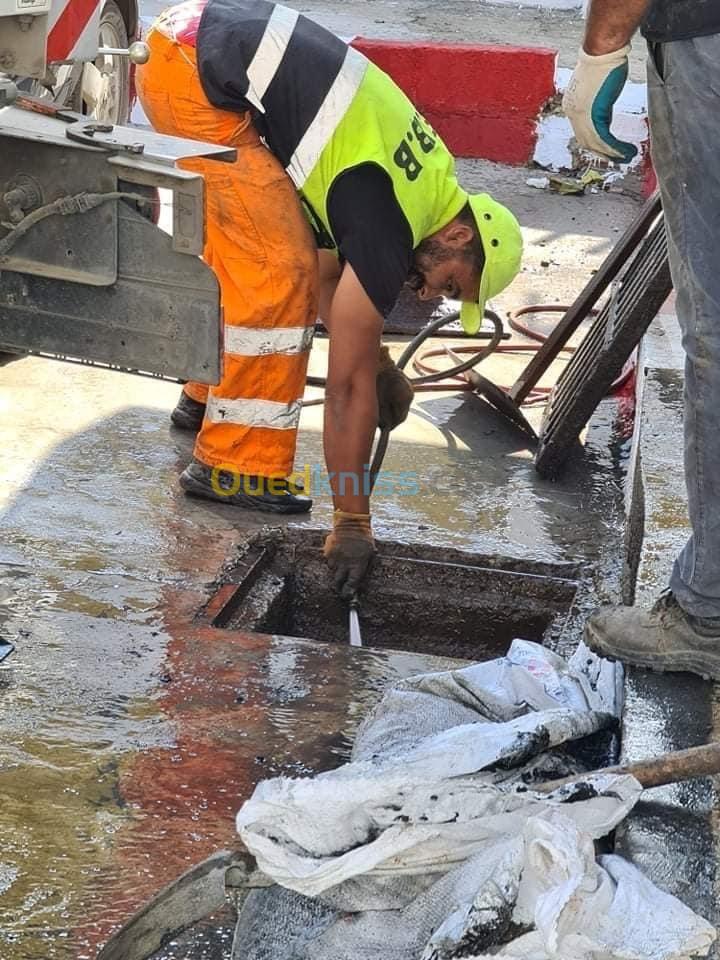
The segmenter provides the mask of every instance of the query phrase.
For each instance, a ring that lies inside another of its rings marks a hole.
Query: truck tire
[[[100,55],[95,61],[84,65],[80,82],[76,89],[74,109],[99,121],[114,124],[123,124],[128,120],[130,105],[130,75],[131,65],[128,57]],[[100,47],[127,49],[129,44],[127,26],[120,9],[114,0],[105,0],[100,18]]]
[[[129,120],[131,88],[131,64],[128,57],[101,55],[92,63],[71,63],[56,65],[56,82],[52,87],[44,86],[39,80],[19,79],[18,86],[23,91],[99,121],[114,124],[124,124]],[[121,49],[128,49],[128,26],[115,0],[106,0],[102,9],[99,28],[99,46]]]

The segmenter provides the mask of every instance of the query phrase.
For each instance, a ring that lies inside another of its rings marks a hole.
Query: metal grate
[[[608,301],[596,318],[585,337],[558,381],[548,401],[542,426],[535,462],[538,472],[549,479],[556,476],[576,442],[580,433],[622,369],[672,290],[664,218],[660,216],[620,279],[616,281]]]
[[[591,278],[509,391],[510,398],[521,405],[583,322],[591,316],[592,310],[611,284],[626,268],[633,255],[647,235],[661,211],[661,201],[659,193],[655,193],[646,203],[597,271]]]
[[[534,431],[521,410],[521,406],[561,352],[572,336],[592,314],[596,304],[619,275],[626,271],[628,264],[645,239],[661,212],[661,197],[657,192],[646,203],[597,271],[592,277],[512,386],[507,390],[497,386],[473,370],[468,371],[467,377],[474,383],[477,394],[481,396],[505,416],[523,428],[533,439],[537,439]]]

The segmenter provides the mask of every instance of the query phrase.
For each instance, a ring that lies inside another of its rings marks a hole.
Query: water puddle
[[[0,552],[0,635],[17,642],[17,653],[0,667],[0,957],[4,960],[93,960],[99,946],[131,913],[192,864],[234,841],[234,815],[258,780],[284,771],[303,775],[341,763],[348,755],[357,725],[389,681],[454,661],[419,656],[413,649],[351,652],[344,645],[252,636],[194,620],[222,566],[244,534],[229,523],[224,507],[190,504],[174,490],[177,471],[190,449],[173,452],[162,411],[110,415],[75,435],[54,434],[57,447],[28,452],[19,430],[2,479],[17,495],[3,507]],[[407,469],[407,462],[423,462],[424,495],[403,503],[378,500],[378,534],[383,537],[553,562],[600,557],[603,543],[618,541],[615,478],[606,461],[587,464],[579,480],[552,487],[535,479],[527,452],[496,423],[491,436],[478,432],[475,411],[464,404],[451,417],[446,436],[466,440],[464,449],[428,450],[420,445],[391,445],[388,469]],[[39,378],[33,389],[62,390],[67,378],[79,389],[75,403],[83,409],[108,389],[108,375],[97,371],[47,374],[57,366],[29,363]],[[320,459],[317,436],[300,451],[309,463]],[[191,954],[193,960],[216,960],[209,942]],[[322,501],[315,512],[317,526],[328,520],[329,504]],[[374,613],[364,613],[371,632]]]

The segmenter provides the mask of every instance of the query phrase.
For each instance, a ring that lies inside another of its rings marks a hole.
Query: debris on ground
[[[537,189],[546,189],[549,187],[550,181],[549,177],[544,176],[542,177],[530,177],[525,180],[527,185]]]
[[[525,180],[526,185],[538,189],[544,190],[548,189],[561,195],[582,195],[588,191],[595,193],[612,189],[614,184],[623,179],[624,175],[621,171],[606,169],[601,170],[593,165],[589,165],[581,172],[572,171],[561,173],[550,173],[544,176],[530,177]]]
[[[585,192],[586,186],[581,179],[568,176],[554,175],[549,178],[549,188],[554,192],[564,195],[580,195]]]
[[[707,954],[717,935],[713,926],[656,887],[624,859],[608,853],[596,859],[594,841],[606,836],[629,814],[643,790],[631,775],[589,775],[547,794],[533,791],[532,785],[582,770],[574,743],[617,727],[622,708],[622,668],[593,656],[582,644],[568,663],[538,644],[516,639],[506,657],[447,672],[414,677],[393,686],[361,726],[349,764],[308,779],[278,778],[261,783],[236,818],[240,836],[263,872],[278,884],[270,889],[250,893],[239,915],[235,944],[242,944],[244,960],[347,960],[446,960],[487,955],[534,960],[663,960]]]

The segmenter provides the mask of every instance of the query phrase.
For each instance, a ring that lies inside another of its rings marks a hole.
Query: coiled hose
[[[433,319],[411,339],[396,362],[399,369],[404,370],[411,360],[417,376],[409,378],[415,392],[444,391],[471,391],[475,388],[463,378],[462,374],[474,367],[493,353],[534,353],[540,351],[547,337],[529,327],[519,319],[524,316],[545,313],[566,314],[568,305],[544,304],[523,307],[508,313],[508,323],[511,329],[534,342],[519,344],[506,344],[501,342],[506,338],[501,318],[493,311],[486,308],[484,317],[493,324],[493,332],[485,335],[489,342],[478,350],[478,344],[454,347],[453,354],[471,354],[466,361],[444,370],[436,370],[426,362],[430,358],[449,355],[444,348],[429,349],[416,356],[423,344],[443,327],[459,318],[459,312]],[[389,439],[389,431],[382,430],[377,442],[370,472],[372,487],[382,465]],[[529,393],[521,405],[530,406],[545,402],[551,388],[535,386]],[[611,392],[619,388],[630,376],[633,366],[629,363],[611,387]],[[324,388],[327,380],[322,377],[307,377],[308,385]],[[324,401],[323,397],[303,402],[303,406],[321,405]],[[565,346],[560,352],[571,357],[575,348]],[[594,318],[598,311],[593,309],[589,315]],[[499,387],[506,390],[510,387]]]
[[[416,391],[424,389],[447,390],[451,386],[442,382],[459,375],[476,365],[495,351],[505,336],[501,319],[495,312],[486,309],[485,318],[491,321],[494,327],[492,334],[484,334],[490,338],[488,344],[480,349],[475,346],[458,348],[458,352],[471,352],[472,356],[461,364],[442,371],[433,371],[409,379]],[[403,371],[411,359],[424,342],[449,323],[459,319],[459,312],[431,320],[408,344],[395,364]],[[326,377],[308,376],[307,385],[323,388],[326,386]],[[303,406],[319,405],[325,401],[321,398],[303,402]],[[464,390],[469,386],[465,383]],[[463,387],[463,381],[459,385]]]

